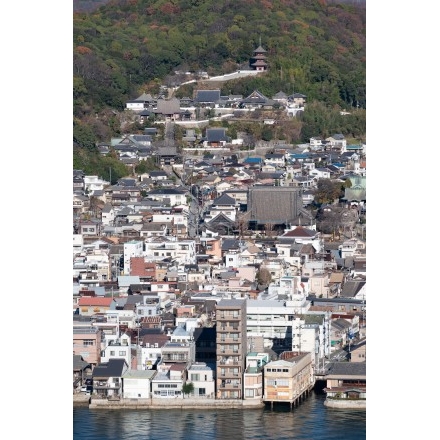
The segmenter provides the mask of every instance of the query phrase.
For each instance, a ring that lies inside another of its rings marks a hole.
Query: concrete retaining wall
[[[366,409],[366,400],[358,400],[338,399],[327,399],[324,401],[324,405],[331,408],[352,409]]]
[[[185,409],[229,409],[233,408],[248,409],[257,409],[265,407],[264,403],[260,401],[238,400],[193,399],[189,398],[181,399],[171,399],[167,398],[161,399],[122,399],[119,401],[109,401],[105,399],[93,399],[92,397],[89,407],[95,409],[119,409],[123,408],[138,409],[168,409],[172,408]]]

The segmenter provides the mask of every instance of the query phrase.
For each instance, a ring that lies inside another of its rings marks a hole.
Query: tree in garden
[[[332,203],[336,200],[343,196],[343,183],[330,179],[319,179],[317,185],[315,192],[315,203],[320,204]]]
[[[186,382],[182,387],[182,391],[184,395],[188,395],[192,393],[193,393],[194,389],[194,384],[191,382]]]

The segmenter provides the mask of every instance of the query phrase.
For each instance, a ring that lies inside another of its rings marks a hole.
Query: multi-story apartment
[[[74,323],[73,330],[73,354],[82,356],[85,361],[93,366],[99,364],[101,360],[100,356],[101,350],[101,339],[102,335],[101,330],[89,324],[83,325]]]
[[[283,350],[291,351],[294,331],[294,327],[304,323],[295,314],[294,307],[286,305],[286,301],[282,300],[268,299],[258,300],[248,301],[247,306],[247,336],[250,337],[262,336],[264,340],[264,347],[271,348],[276,351]]]
[[[246,366],[247,340],[246,309],[246,299],[221,299],[216,306],[216,331],[217,360],[216,369],[216,399],[243,399],[243,376]]]
[[[293,404],[304,395],[307,395],[309,391],[313,388],[315,382],[312,364],[312,357],[311,353],[301,353],[286,359],[282,359],[270,362],[264,366],[264,396],[263,400],[266,402],[283,402]]]

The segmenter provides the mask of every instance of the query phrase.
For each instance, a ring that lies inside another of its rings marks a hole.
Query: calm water
[[[291,412],[289,406],[274,405],[274,410],[269,408],[248,410],[130,410],[90,410],[86,407],[73,409],[73,439],[104,440],[146,439],[151,440],[239,440],[268,439],[285,440],[364,440],[366,436],[366,410],[346,410],[326,408],[323,404],[325,395],[312,394]]]

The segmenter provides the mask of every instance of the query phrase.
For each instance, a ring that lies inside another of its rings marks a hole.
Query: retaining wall
[[[366,400],[358,400],[338,399],[326,399],[323,404],[327,407],[333,408],[350,409],[366,409]]]
[[[185,409],[229,409],[233,408],[248,409],[256,409],[265,407],[264,403],[260,401],[240,400],[235,400],[231,399],[227,400],[204,399],[178,398],[173,399],[169,398],[157,399],[122,399],[118,401],[111,401],[104,399],[94,399],[92,398],[88,408],[93,409],[119,409],[123,408],[130,409],[168,409],[172,408]]]

